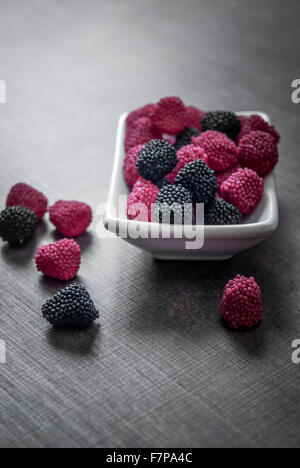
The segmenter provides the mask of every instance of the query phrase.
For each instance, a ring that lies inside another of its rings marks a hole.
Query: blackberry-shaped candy
[[[163,178],[173,170],[177,163],[176,150],[167,141],[155,139],[144,145],[137,160],[136,166],[140,176],[147,180],[150,180],[155,183]]]
[[[10,246],[14,247],[18,247],[30,241],[34,234],[38,224],[38,219],[34,212],[24,207],[16,206],[12,207],[9,207],[2,211],[0,215],[0,236],[3,240],[8,242]]]
[[[154,220],[161,223],[180,224],[192,224],[193,218],[193,210],[192,195],[188,190],[181,186],[170,185],[166,185],[159,191],[154,208]]]
[[[199,160],[187,164],[184,168],[180,170],[174,182],[176,186],[177,185],[181,185],[191,192],[193,198],[193,202],[198,203],[211,203],[215,199],[218,187],[217,182],[214,171],[209,168],[206,163],[199,159]]]
[[[241,129],[241,123],[239,119],[234,112],[227,111],[212,111],[207,113],[202,117],[201,122],[202,131],[213,130],[218,131],[226,134],[230,138],[235,141]]]
[[[44,305],[42,309],[43,316],[48,322],[56,327],[79,328],[87,326],[93,323],[99,317],[99,313],[96,308],[89,294],[83,285],[75,284],[77,285],[71,285],[60,291],[48,300]]]
[[[200,131],[193,127],[187,127],[182,132],[177,135],[176,140],[175,147],[176,151],[177,151],[184,146],[190,145],[192,142],[192,137],[196,137],[200,135]]]
[[[210,225],[229,225],[240,224],[242,220],[242,216],[240,212],[236,207],[222,199],[217,199],[210,205],[205,205],[205,224]]]

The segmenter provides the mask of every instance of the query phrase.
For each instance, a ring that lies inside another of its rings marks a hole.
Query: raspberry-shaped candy
[[[261,116],[254,114],[246,119],[242,123],[242,127],[240,132],[237,138],[237,143],[239,143],[244,136],[249,133],[255,131],[262,131],[268,133],[273,136],[276,144],[280,142],[280,134],[276,131],[275,127],[269,124]]]
[[[186,126],[186,112],[184,104],[180,98],[176,97],[165,97],[156,104],[154,112],[152,118],[153,122],[159,129],[163,133],[172,135],[176,135],[184,130]]]
[[[184,168],[180,170],[174,182],[175,185],[181,185],[192,193],[194,203],[211,203],[215,198],[217,190],[217,183],[214,171],[209,168],[201,159],[187,164]]]
[[[223,171],[237,164],[238,160],[238,150],[234,142],[224,134],[216,131],[206,131],[197,137],[193,137],[192,140],[193,144],[198,145],[204,149],[207,156],[207,163],[211,169],[218,171]]]
[[[41,219],[47,211],[48,204],[48,200],[43,194],[32,187],[24,183],[18,183],[12,187],[8,195],[6,203],[6,207],[21,206],[26,208],[34,212],[39,220]]]
[[[184,146],[190,145],[192,142],[192,137],[196,137],[200,135],[200,131],[193,127],[186,127],[183,131],[176,136],[176,141],[174,146],[176,150],[177,151]]]
[[[247,278],[241,275],[237,275],[235,279],[229,281],[225,289],[221,304],[221,316],[224,320],[231,328],[236,329],[240,328],[245,329],[251,328],[261,322],[263,315],[263,310],[261,294],[261,290],[253,277]]]
[[[136,219],[138,216],[139,221],[152,222],[152,217],[153,207],[156,201],[159,190],[158,186],[151,182],[140,177],[135,184],[131,193],[128,197],[127,206],[127,214],[129,219]]]
[[[208,130],[213,130],[218,131],[226,134],[230,138],[235,141],[238,134],[239,134],[241,127],[241,123],[239,119],[234,112],[227,111],[212,111],[208,112],[202,117],[201,122],[202,131],[204,132]]]
[[[126,155],[123,166],[123,172],[125,180],[129,188],[132,188],[135,183],[139,177],[139,175],[136,167],[136,163],[140,152],[143,147],[143,145],[138,145],[130,149]]]
[[[188,145],[181,148],[177,153],[177,157],[178,161],[175,167],[171,173],[166,176],[166,178],[172,185],[176,177],[181,169],[191,162],[201,159],[205,162],[207,162],[207,157],[205,151],[201,147],[192,145]]]
[[[232,175],[224,182],[222,184],[220,190],[221,197],[238,208],[242,214],[246,215],[253,212],[261,199],[264,191],[264,180],[253,170],[246,168],[244,169],[240,169]]]
[[[142,144],[142,145],[154,139],[160,139],[162,135],[158,129],[149,118],[145,117],[141,117],[133,122],[129,128],[126,131],[124,144],[126,153],[133,147]]]
[[[157,183],[173,170],[177,163],[176,150],[167,141],[161,140],[153,140],[146,144],[145,144],[139,154],[136,165],[138,172],[140,176],[155,183]]]
[[[278,162],[278,149],[274,139],[269,133],[259,131],[255,131],[245,135],[241,140],[239,146],[239,158],[242,166],[255,170],[259,175],[264,176],[271,172]]]
[[[42,309],[43,317],[51,324],[56,327],[79,328],[89,326],[99,317],[99,313],[94,304],[88,292],[84,286],[79,284],[75,284],[67,287],[57,293],[45,303]]]
[[[224,171],[215,173],[217,180],[219,189],[221,187],[222,183],[226,180],[233,174],[238,171],[241,167],[240,163],[237,163],[235,166]]]
[[[54,243],[40,247],[37,252],[35,258],[37,269],[44,274],[53,278],[65,281],[73,279],[77,274],[79,270],[81,261],[81,253],[79,245],[72,239],[64,239]]]
[[[201,120],[202,118],[205,114],[205,112],[193,106],[187,106],[185,107],[186,113],[186,126],[189,127],[193,127],[200,131],[201,133]]]
[[[50,220],[54,225],[58,231],[67,237],[76,237],[81,235],[85,233],[92,220],[92,211],[89,205],[81,202],[75,201],[64,201],[60,200],[50,207],[49,211],[50,213]]]
[[[23,245],[30,241],[34,235],[38,224],[38,219],[34,212],[24,207],[16,206],[6,208],[0,214],[0,236],[4,241],[8,242],[10,246],[14,247],[18,247]]]
[[[129,127],[138,119],[142,117],[145,117],[150,118],[153,113],[155,106],[155,104],[148,104],[144,106],[133,111],[129,113],[126,119],[126,123],[127,127]]]

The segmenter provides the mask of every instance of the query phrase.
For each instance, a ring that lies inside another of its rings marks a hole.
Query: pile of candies
[[[278,162],[278,145],[280,137],[275,128],[259,116],[241,117],[230,111],[215,111],[205,112],[192,106],[185,106],[179,97],[165,97],[156,104],[149,104],[130,113],[126,120],[126,131],[124,144],[126,154],[123,167],[124,177],[131,192],[128,198],[127,211],[128,218],[148,221],[182,223],[188,219],[195,223],[194,210],[186,210],[185,206],[201,203],[205,204],[205,224],[218,225],[242,223],[243,217],[253,213],[264,194],[264,177],[272,171]],[[172,206],[180,207],[180,212],[173,210]],[[137,204],[146,208],[137,208]]]
[[[92,211],[89,205],[76,201],[58,201],[48,209],[48,200],[43,193],[24,183],[19,183],[12,187],[7,197],[6,208],[0,214],[0,237],[12,247],[21,247],[30,241],[34,236],[40,220],[49,212],[50,220],[56,228],[65,238],[56,242],[39,247],[36,253],[35,259],[37,270],[50,277],[63,281],[67,281],[76,277],[81,264],[81,252],[80,247],[73,237],[77,237],[85,233],[92,220]],[[52,325],[62,327],[83,327],[88,325],[98,318],[99,314],[85,287],[80,284],[74,284],[63,289],[49,299],[43,307],[43,315]]]

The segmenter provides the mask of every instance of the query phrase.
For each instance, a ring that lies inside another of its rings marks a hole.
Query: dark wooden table
[[[142,1],[29,0],[16,2],[0,0],[0,77],[7,82],[7,105],[0,105],[0,192],[2,209],[9,189],[15,182],[24,181],[44,191],[52,204],[58,199],[79,199],[90,203],[95,211],[99,203],[106,201],[111,174],[117,120],[120,113],[167,95],[179,95],[188,103],[207,109],[260,110],[270,113],[282,136],[281,159],[277,172],[280,203],[280,227],[272,238],[227,262],[215,263],[158,262],[120,240],[100,241],[96,235],[97,216],[89,233],[79,239],[83,252],[82,266],[78,280],[87,286],[101,312],[101,325],[84,332],[69,333],[54,331],[40,315],[43,302],[63,286],[60,282],[44,278],[35,270],[34,253],[39,245],[57,239],[57,235],[47,220],[41,224],[35,240],[24,249],[14,250],[1,243],[0,280],[0,339],[6,341],[8,363],[0,365],[0,447],[292,447],[300,445],[300,367],[292,364],[292,340],[300,338],[299,295],[299,145],[299,107],[291,102],[291,81],[299,76],[299,30],[300,2],[291,0],[284,3],[278,0]],[[265,314],[262,326],[247,333],[229,332],[219,320],[219,305],[225,283],[238,273],[255,276],[262,288]]]

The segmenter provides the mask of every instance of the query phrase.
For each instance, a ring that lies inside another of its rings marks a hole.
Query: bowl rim
[[[248,223],[236,225],[211,225],[185,226],[185,230],[195,232],[204,229],[204,234],[206,239],[215,239],[256,238],[273,232],[277,229],[279,221],[278,205],[275,169],[265,179],[265,190],[264,194],[267,198],[267,203],[269,203],[269,215],[267,219],[253,223]],[[105,227],[109,230],[110,223],[116,227],[116,233],[120,232],[127,232],[131,226],[134,230],[138,230],[149,233],[154,229],[153,224],[159,231],[159,235],[163,237],[165,233],[170,233],[171,238],[180,236],[180,231],[183,239],[185,237],[181,226],[165,225],[159,223],[138,221],[125,218],[117,217],[111,211],[116,192],[120,195],[118,188],[119,171],[122,171],[123,159],[123,136],[126,118],[129,113],[125,112],[119,118],[116,138],[116,142],[114,160],[109,192],[107,209],[103,220]],[[271,119],[265,112],[257,111],[239,111],[235,113],[239,116],[249,116],[253,114],[259,114],[266,122],[271,123]]]

